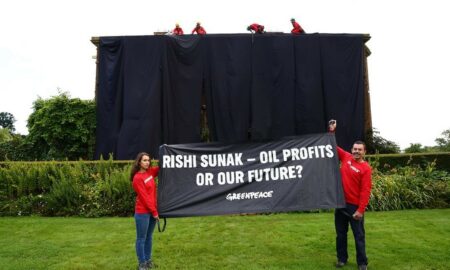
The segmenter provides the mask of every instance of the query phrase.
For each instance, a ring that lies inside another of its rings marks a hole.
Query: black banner
[[[339,169],[335,138],[333,134],[326,133],[301,136],[267,143],[239,144],[229,145],[209,143],[205,144],[165,145],[160,146],[160,167],[158,194],[158,209],[161,217],[171,217],[249,213],[282,212],[301,210],[322,209],[341,207],[345,206]]]

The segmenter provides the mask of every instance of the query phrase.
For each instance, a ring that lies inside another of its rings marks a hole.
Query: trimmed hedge
[[[377,167],[383,170],[388,170],[392,168],[409,166],[414,165],[421,166],[422,168],[426,167],[429,163],[434,163],[437,170],[444,170],[450,173],[450,152],[444,152],[440,153],[421,153],[399,154],[387,154],[367,155],[366,157],[368,161],[372,163],[375,162]]]
[[[131,216],[134,210],[134,193],[130,182],[129,175],[132,161],[114,161],[110,159],[97,161],[35,162],[6,162],[0,163],[0,216],[34,215],[47,216],[81,216],[88,217],[111,216]],[[395,210],[417,208],[446,208],[450,206],[450,175],[448,171],[435,169],[437,162],[427,163],[418,157],[412,160],[418,160],[420,165],[410,165],[415,162],[407,162],[408,166],[400,167],[400,163],[393,165],[385,165],[382,158],[370,158],[373,169],[373,184],[372,195],[368,209],[373,210]],[[438,157],[449,157],[447,153]],[[434,155],[425,155],[431,157]]]
[[[128,216],[132,214],[134,206],[134,194],[129,177],[131,162],[115,162],[111,159],[92,162],[87,161],[69,162],[5,162],[0,164],[0,215],[31,215],[54,216],[67,216],[71,215],[91,217],[106,216]]]

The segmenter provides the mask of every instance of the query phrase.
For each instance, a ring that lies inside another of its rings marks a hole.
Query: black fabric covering
[[[248,133],[250,126],[250,97],[252,68],[251,55],[252,41],[245,35],[238,36],[223,35],[206,39],[208,51],[207,75],[205,92],[207,99],[207,106],[208,122],[213,141],[228,142],[245,142],[248,138]]]
[[[274,34],[259,35],[241,34],[212,35],[105,37],[100,38],[99,53],[97,105],[97,136],[95,159],[112,153],[115,159],[133,159],[138,152],[145,151],[158,159],[158,146],[162,144],[179,144],[200,142],[200,116],[202,96],[206,97],[208,124],[212,140],[227,143],[273,140],[288,136],[322,132],[326,131],[328,118],[338,119],[337,143],[345,149],[349,149],[355,140],[364,139],[363,35],[333,34],[308,34],[304,35]]]
[[[116,153],[117,138],[122,124],[122,109],[123,99],[122,95],[123,91],[122,79],[123,75],[122,62],[122,38],[101,38],[99,46],[99,59],[101,59],[98,64],[98,92],[96,93],[97,113],[96,140],[96,152],[95,157],[99,158],[102,154],[106,159],[110,153]]]
[[[126,157],[130,158],[136,155],[136,151],[143,151],[137,149],[153,149],[159,146],[159,142],[162,140],[161,133],[161,121],[153,121],[156,119],[161,119],[161,109],[160,102],[161,98],[162,74],[160,67],[161,56],[158,52],[163,44],[160,39],[153,39],[149,37],[137,38],[139,37],[132,37],[123,40],[123,70],[129,70],[133,72],[123,72],[122,94],[123,100],[122,105],[122,123],[117,140],[117,157]],[[139,50],[139,54],[134,53]]]
[[[350,38],[340,35],[328,37],[321,37],[321,52],[322,82],[324,97],[323,102],[326,119],[334,118],[338,120],[338,128],[336,134],[338,144],[345,149],[349,151],[354,141],[359,140],[364,140],[364,93],[363,70],[363,44],[362,39]]]
[[[163,69],[163,98],[162,102],[163,118],[162,116],[164,138],[163,142],[170,144],[175,143],[200,142],[200,121],[201,99],[204,78],[203,74],[204,70],[203,66],[204,48],[205,43],[201,41],[201,36],[195,36],[178,36],[165,39],[165,43],[166,51],[162,53],[164,57],[162,65]],[[152,149],[153,155],[157,149]]]
[[[300,35],[294,39],[295,63],[295,124],[297,134],[304,134],[321,132],[326,125],[327,119],[325,108],[322,80],[321,47],[320,36],[316,34],[309,36]]]
[[[289,35],[280,36],[266,35],[257,35],[255,37],[252,49],[252,64],[253,68],[251,93],[252,119],[252,140],[256,141],[276,139],[295,134],[295,105],[294,101],[295,93],[295,68],[293,38]]]

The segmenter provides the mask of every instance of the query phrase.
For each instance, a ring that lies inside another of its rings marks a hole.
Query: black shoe
[[[367,265],[359,265],[358,268],[358,270],[367,270]]]
[[[146,262],[142,262],[144,263],[139,263],[138,268],[137,266],[137,270],[148,270],[148,268]]]
[[[154,261],[150,260],[146,262],[146,265],[148,269],[157,268],[157,265],[152,262]]]
[[[336,267],[337,268],[341,268],[345,266],[346,264],[346,262],[338,261],[338,263],[337,261],[335,265]]]

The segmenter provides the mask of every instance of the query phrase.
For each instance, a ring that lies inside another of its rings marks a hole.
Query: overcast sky
[[[371,1],[362,0],[268,1],[196,1],[143,1],[131,0],[125,1],[105,0],[84,1],[16,0],[2,2],[0,12],[0,112],[10,112],[15,116],[17,133],[27,134],[26,122],[32,111],[32,104],[38,97],[47,98],[58,94],[58,88],[69,93],[73,98],[94,99],[95,67],[96,48],[89,40],[94,36],[149,35],[154,32],[172,29],[177,21],[186,32],[192,31],[196,21],[200,21],[208,33],[245,33],[247,25],[256,22],[265,25],[267,31],[291,32],[290,18],[294,17],[308,33],[368,33],[372,38],[367,44],[372,52],[368,62],[373,126],[378,129],[383,137],[399,144],[401,148],[408,147],[411,142],[429,146],[435,145],[434,140],[445,130],[450,128],[450,89],[449,85],[450,67],[450,39],[449,34],[450,18],[446,1],[421,0]]]

